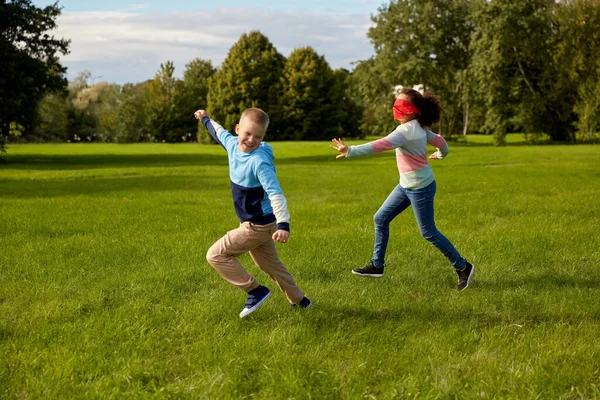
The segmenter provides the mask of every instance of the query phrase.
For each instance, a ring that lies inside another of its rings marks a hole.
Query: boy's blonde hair
[[[266,112],[258,108],[249,108],[245,110],[241,114],[240,120],[244,118],[248,118],[256,124],[263,126],[266,131],[270,121],[269,117]]]

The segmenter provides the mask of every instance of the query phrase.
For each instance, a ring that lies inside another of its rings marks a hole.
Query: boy
[[[289,215],[286,202],[275,174],[272,148],[266,143],[262,142],[269,123],[269,116],[259,108],[249,108],[243,112],[235,129],[237,139],[220,125],[209,118],[205,110],[197,110],[194,115],[196,119],[201,120],[212,137],[227,151],[230,170],[230,183],[236,213],[241,223],[240,227],[229,232],[208,249],[207,260],[225,279],[248,294],[247,301],[239,316],[242,318],[254,312],[271,294],[269,289],[259,284],[242,266],[236,258],[244,253],[249,252],[255,264],[271,277],[285,294],[291,304],[290,308],[308,308],[312,306],[311,302],[296,285],[293,278],[278,257],[274,241],[286,243],[289,237]]]

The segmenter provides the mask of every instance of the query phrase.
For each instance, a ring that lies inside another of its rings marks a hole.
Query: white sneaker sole
[[[367,274],[355,272],[353,269],[351,272],[356,275],[359,276],[365,277],[369,277],[380,278],[384,276],[384,274]]]
[[[469,285],[472,278],[474,274],[475,269],[475,265],[472,264],[472,268],[470,273],[468,277],[466,286],[462,289],[459,291],[462,291],[466,289]]]
[[[257,310],[270,296],[272,292],[268,291],[270,292],[264,297],[254,306],[250,308],[245,308],[239,313],[240,318],[243,318]]]

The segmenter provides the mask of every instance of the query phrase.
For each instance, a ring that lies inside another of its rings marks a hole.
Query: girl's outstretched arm
[[[407,141],[405,134],[408,128],[404,124],[399,126],[391,133],[385,137],[365,144],[353,146],[346,146],[341,139],[335,139],[331,140],[337,145],[331,147],[341,153],[335,157],[340,158],[344,157],[350,158],[380,153],[384,151],[391,150],[400,147],[408,142]]]

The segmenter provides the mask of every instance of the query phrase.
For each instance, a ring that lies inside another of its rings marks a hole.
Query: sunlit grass
[[[489,146],[491,137],[468,138],[467,143],[452,144],[449,158],[432,163],[438,184],[436,218],[438,227],[478,269],[471,288],[458,294],[455,275],[446,260],[420,236],[410,209],[393,221],[386,276],[376,281],[352,276],[349,269],[366,264],[372,255],[372,216],[399,179],[393,153],[355,160],[336,160],[327,143],[273,143],[278,175],[292,214],[291,242],[278,246],[281,257],[316,307],[301,313],[289,313],[284,295],[245,255],[241,260],[260,281],[276,292],[256,313],[241,321],[238,316],[246,296],[225,282],[205,261],[206,249],[224,233],[238,225],[231,201],[226,158],[220,146],[182,145],[11,145],[0,173],[0,397],[13,398],[390,398],[394,397],[455,398],[600,398],[600,205],[600,159],[597,146]]]

